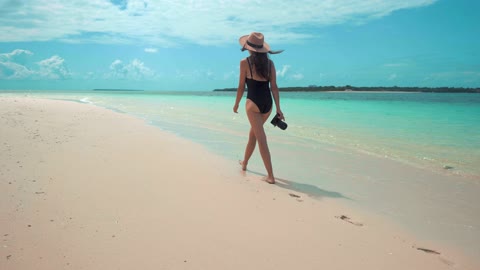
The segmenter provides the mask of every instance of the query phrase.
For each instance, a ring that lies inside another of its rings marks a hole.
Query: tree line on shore
[[[317,92],[338,91],[342,91],[347,92],[351,91],[380,92],[425,92],[448,93],[480,93],[480,88],[474,88],[452,87],[400,87],[396,86],[390,87],[357,87],[348,85],[344,86],[320,86],[312,85],[305,87],[280,87],[278,91],[289,92]],[[223,89],[215,89],[212,91],[236,91],[236,88],[225,88]]]

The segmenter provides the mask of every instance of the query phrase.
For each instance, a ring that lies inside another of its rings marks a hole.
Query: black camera
[[[276,126],[283,130],[285,130],[286,129],[288,125],[279,118],[279,114],[276,114],[271,121],[271,124],[274,126]]]

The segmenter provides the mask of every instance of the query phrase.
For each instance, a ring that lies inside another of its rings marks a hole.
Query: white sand
[[[201,146],[166,133],[135,118],[89,105],[63,101],[22,98],[0,97],[0,243],[0,269],[268,269],[479,269],[477,265],[455,251],[421,242],[396,227],[375,216],[347,208],[334,199],[309,197],[305,194],[291,191],[283,185],[269,185],[259,180],[259,176],[241,172],[238,166],[208,152]],[[442,254],[429,254],[416,248],[434,249]],[[351,222],[337,218],[342,215],[349,216]]]

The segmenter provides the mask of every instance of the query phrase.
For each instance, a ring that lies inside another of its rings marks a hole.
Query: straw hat
[[[276,51],[271,51],[270,48],[269,44],[264,41],[264,35],[261,33],[257,32],[253,32],[249,35],[245,35],[241,37],[240,36],[239,42],[242,47],[242,51],[247,50],[256,52],[261,53],[269,53],[273,54],[282,52],[284,50]]]

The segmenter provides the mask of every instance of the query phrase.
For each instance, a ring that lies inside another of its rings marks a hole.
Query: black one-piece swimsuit
[[[250,69],[251,78],[246,78],[246,81],[248,90],[247,95],[247,99],[249,99],[256,104],[262,114],[268,113],[271,109],[273,104],[272,103],[272,98],[270,89],[269,85],[269,81],[258,81],[253,79],[253,74],[251,65],[249,60],[247,57],[247,61]]]

